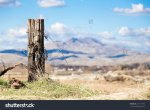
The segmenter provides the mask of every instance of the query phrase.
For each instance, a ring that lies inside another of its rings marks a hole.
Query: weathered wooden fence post
[[[45,72],[45,63],[44,46],[44,19],[29,19],[28,22],[28,72],[29,74],[28,81],[32,81],[37,80],[38,76],[43,75]]]

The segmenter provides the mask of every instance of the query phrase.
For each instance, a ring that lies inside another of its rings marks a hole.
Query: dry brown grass
[[[105,81],[105,79],[103,77],[99,76],[100,78],[97,80],[96,81],[93,77],[93,80],[91,80],[90,75],[87,75],[88,78],[89,76],[89,81],[85,80],[84,79],[85,75],[84,75],[80,77],[82,77],[83,78],[75,79],[61,80],[61,79],[58,81],[66,85],[76,85],[76,84],[80,85],[84,87],[86,87],[92,90],[95,90],[100,92],[100,95],[90,97],[86,98],[83,99],[86,99],[91,100],[96,99],[101,100],[105,99],[104,100],[108,99],[108,100],[112,99],[113,100],[126,100],[130,99],[130,100],[134,99],[139,100],[143,99],[147,99],[145,95],[143,95],[147,92],[148,86],[146,86],[146,83],[137,83],[130,81],[124,81],[126,82],[119,81],[111,82]],[[96,76],[95,77],[99,77],[97,76]]]

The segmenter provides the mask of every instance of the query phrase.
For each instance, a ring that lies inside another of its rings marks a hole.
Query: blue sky
[[[27,25],[27,19],[32,18],[45,18],[45,24],[46,32],[50,35],[52,35],[54,40],[62,40],[68,39],[72,37],[93,37],[98,39],[105,43],[112,44],[120,44],[127,48],[132,48],[130,49],[138,50],[150,52],[150,21],[149,23],[150,17],[150,0],[0,0],[0,15],[1,13],[0,22],[0,49],[13,48],[27,48],[23,45],[27,45],[27,37],[26,33]]]

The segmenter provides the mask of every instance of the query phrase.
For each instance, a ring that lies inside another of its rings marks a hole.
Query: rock
[[[19,80],[18,80],[14,78],[12,78],[9,82],[10,87],[14,89],[20,89],[21,87],[25,87],[25,84]]]

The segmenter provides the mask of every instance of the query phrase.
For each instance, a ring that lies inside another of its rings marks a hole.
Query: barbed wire
[[[64,58],[65,56],[62,51],[62,50],[58,44],[57,46],[57,44],[52,38],[52,36],[47,37],[54,43],[55,43],[57,47],[59,52],[61,53]],[[64,59],[67,65],[68,66],[69,66],[68,61],[65,59]]]

